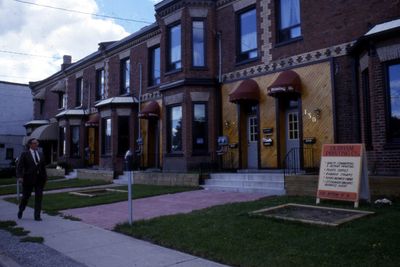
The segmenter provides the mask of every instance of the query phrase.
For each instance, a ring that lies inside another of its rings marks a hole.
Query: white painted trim
[[[146,44],[148,48],[151,47],[155,46],[160,44],[161,36],[162,35],[158,35],[158,36],[152,38],[148,40],[147,40]]]
[[[235,12],[244,8],[248,7],[248,6],[256,4],[256,0],[241,0],[243,1],[238,1],[234,3],[233,4],[233,8]]]
[[[189,12],[191,17],[200,18],[206,18],[208,14],[208,9],[204,8],[189,8]]]
[[[165,25],[168,25],[177,21],[181,19],[182,15],[182,9],[178,11],[177,11],[174,13],[164,18],[164,21]]]

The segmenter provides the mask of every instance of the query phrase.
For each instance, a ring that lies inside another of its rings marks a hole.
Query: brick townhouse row
[[[77,167],[95,166],[120,172],[123,168],[123,157],[128,148],[133,152],[137,167],[185,172],[198,169],[208,165],[226,169],[272,169],[289,167],[305,169],[318,167],[322,143],[364,143],[367,151],[370,172],[383,175],[400,175],[400,6],[397,0],[311,1],[289,0],[165,0],[155,5],[156,22],[119,41],[100,43],[97,51],[74,63],[66,56],[59,72],[41,81],[30,83],[34,98],[34,120],[25,124],[28,135],[39,137],[47,157],[51,161],[66,161]]]

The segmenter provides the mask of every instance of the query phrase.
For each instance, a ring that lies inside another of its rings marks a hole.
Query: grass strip
[[[0,229],[6,229],[10,227],[13,227],[17,225],[15,221],[7,220],[9,221],[0,221]]]
[[[69,179],[67,180],[51,182],[47,182],[44,189],[46,191],[56,190],[59,189],[68,188],[85,187],[90,186],[101,185],[110,184],[110,183],[105,181],[99,180],[77,179]],[[9,185],[11,186],[0,187],[0,195],[15,194],[16,194],[16,185]]]
[[[12,234],[16,236],[25,236],[29,234],[31,232],[27,230],[26,230],[22,227],[9,227],[7,230]]]
[[[13,177],[14,178],[0,178],[0,185],[16,185],[17,181],[17,178]],[[48,179],[49,181],[65,179],[66,178],[58,177],[48,177]]]
[[[28,235],[30,231],[26,230],[22,227],[17,227],[17,223],[14,221],[9,220],[7,221],[0,221],[0,228],[9,232],[13,235],[16,236],[24,236]]]
[[[28,237],[24,237],[20,239],[20,242],[25,242],[38,243],[42,244],[44,242],[44,238],[43,237],[31,236],[26,236]]]
[[[59,193],[44,195],[43,199],[42,208],[45,212],[51,215],[56,215],[61,210],[105,204],[123,201],[127,200],[127,192],[110,191],[110,192],[93,197],[87,197],[72,195],[68,193]],[[142,185],[137,184],[132,186],[133,195],[133,199],[136,199],[154,196],[166,194],[170,194],[187,191],[197,190],[200,188],[194,187],[170,186]],[[123,190],[127,191],[128,187],[126,186],[113,187],[113,189]],[[32,197],[28,204],[30,207],[34,207],[34,197]],[[6,200],[17,204],[16,198],[6,198]]]
[[[397,266],[400,261],[400,232],[397,225],[400,220],[400,202],[391,206],[379,209],[371,205],[364,205],[360,208],[374,211],[376,215],[363,218],[344,224],[339,227],[326,227],[279,220],[262,217],[249,216],[247,212],[288,203],[315,204],[315,198],[305,197],[289,197],[285,196],[266,198],[251,202],[230,204],[210,208],[188,214],[161,217],[145,221],[135,222],[132,227],[127,224],[117,225],[116,231],[158,244],[229,265],[236,266],[380,266]],[[324,206],[352,208],[352,203],[330,202],[325,202]]]

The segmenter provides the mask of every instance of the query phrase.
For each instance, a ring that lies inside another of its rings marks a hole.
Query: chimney
[[[72,57],[69,55],[64,55],[63,58],[63,63],[61,65],[61,70],[65,70],[66,68],[72,64]]]

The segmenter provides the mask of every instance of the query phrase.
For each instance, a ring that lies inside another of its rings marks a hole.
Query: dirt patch
[[[299,221],[305,223],[325,225],[331,226],[335,226],[369,215],[374,213],[372,212],[362,211],[356,210],[342,209],[304,205],[288,203],[290,204],[287,204],[251,212],[250,215],[262,216],[294,221]]]

